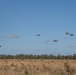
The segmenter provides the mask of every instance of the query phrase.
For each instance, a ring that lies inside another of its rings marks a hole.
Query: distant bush
[[[49,55],[45,54],[46,55],[34,55],[30,54],[32,55],[24,54],[20,54],[18,55],[0,55],[0,59],[76,59],[76,54],[72,55],[60,55],[60,54],[56,56],[57,55],[51,55],[53,54]]]

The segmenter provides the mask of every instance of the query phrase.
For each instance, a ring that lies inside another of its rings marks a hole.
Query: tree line
[[[55,55],[52,54],[48,55],[47,54],[41,55],[37,55],[29,54],[31,55],[27,54],[22,54],[12,55],[8,55],[2,54],[1,56],[0,54],[0,59],[76,59],[76,54],[70,55],[59,55],[61,54]]]

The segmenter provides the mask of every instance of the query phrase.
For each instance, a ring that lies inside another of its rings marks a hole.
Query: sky
[[[0,0],[0,45],[3,47],[0,47],[0,54],[52,54],[56,55],[60,54],[64,55],[67,54],[67,55],[71,54],[75,54],[76,52],[76,0]],[[67,32],[69,32],[69,34],[74,34],[74,36],[70,36],[65,34]],[[53,42],[53,40],[58,40],[58,42]],[[38,34],[40,34],[40,36],[35,36]]]

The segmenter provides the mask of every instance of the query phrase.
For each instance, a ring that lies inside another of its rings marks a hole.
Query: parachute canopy
[[[67,35],[71,33],[67,32],[65,34]]]
[[[74,36],[74,34],[70,34],[70,36]]]
[[[53,40],[53,42],[58,42],[58,40]]]
[[[36,36],[40,36],[40,34],[36,34]]]

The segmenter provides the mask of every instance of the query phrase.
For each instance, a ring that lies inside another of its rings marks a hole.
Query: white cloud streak
[[[7,36],[7,38],[14,39],[18,39],[19,37],[20,36],[13,34],[11,34]]]

